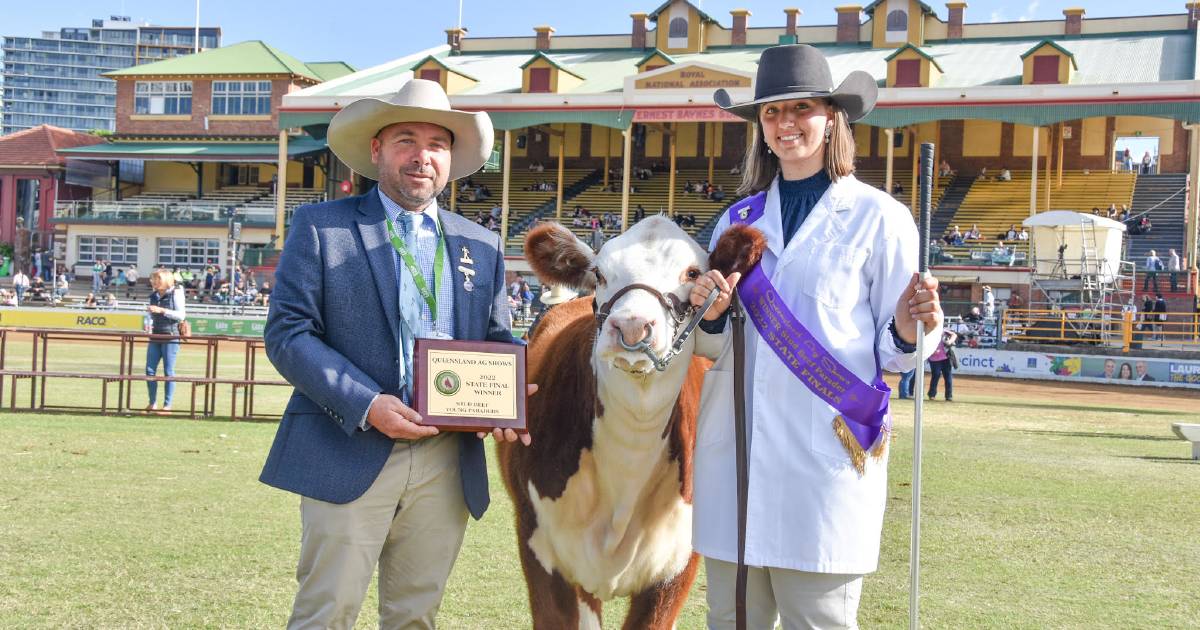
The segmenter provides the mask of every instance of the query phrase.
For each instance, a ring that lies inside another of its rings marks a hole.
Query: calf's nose
[[[627,316],[611,320],[617,333],[626,346],[634,346],[644,340],[649,344],[653,345],[653,326],[649,319],[641,316]]]

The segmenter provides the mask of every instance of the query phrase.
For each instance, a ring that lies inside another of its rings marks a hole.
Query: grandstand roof
[[[141,142],[131,141],[106,143],[59,151],[63,156],[78,159],[101,160],[132,159],[152,161],[169,161],[192,162],[241,160],[259,162],[277,162],[279,147],[276,141],[242,142],[190,140],[174,142]],[[324,150],[326,146],[325,141],[306,137],[299,137],[288,140],[288,155],[293,158]]]

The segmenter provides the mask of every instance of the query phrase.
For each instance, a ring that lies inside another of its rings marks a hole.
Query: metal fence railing
[[[1192,312],[1140,313],[1112,311],[1033,309],[1007,309],[1001,314],[1001,340],[1011,342],[1088,344],[1118,348],[1124,352],[1140,349],[1182,350],[1200,350],[1200,313]]]

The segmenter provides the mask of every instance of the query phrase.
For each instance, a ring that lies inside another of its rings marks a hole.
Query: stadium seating
[[[974,259],[977,265],[1011,227],[1014,223],[1020,230],[1021,222],[1029,216],[1031,171],[1011,171],[1012,181],[999,181],[990,178],[977,180],[948,224],[950,228],[957,225],[964,234],[975,224],[983,235],[980,241],[960,247],[946,247],[945,252],[964,262]],[[1041,212],[1046,210],[1046,185],[1051,185],[1048,210],[1066,210],[1089,213],[1095,208],[1107,209],[1110,204],[1131,204],[1136,175],[1125,172],[1103,172],[1063,171],[1062,187],[1058,186],[1056,173],[1047,183],[1043,173],[1039,173],[1038,192],[1038,206]],[[1006,243],[1006,246],[1014,247],[1019,261],[1030,256],[1027,242]]]

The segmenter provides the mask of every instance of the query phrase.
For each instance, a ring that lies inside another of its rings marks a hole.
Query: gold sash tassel
[[[842,416],[838,414],[833,421],[833,428],[836,435],[847,452],[856,471],[862,476],[865,472],[865,465],[868,454],[864,450],[848,427]],[[876,460],[880,460],[886,452],[890,437],[890,431],[884,430],[880,435],[875,446],[870,452],[870,456]]]

